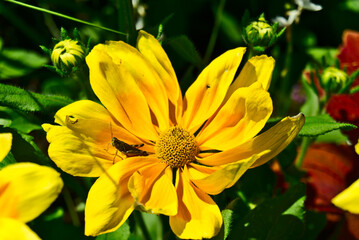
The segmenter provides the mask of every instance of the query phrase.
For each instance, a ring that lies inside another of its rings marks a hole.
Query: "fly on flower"
[[[245,65],[239,76],[234,79],[235,74],[245,52],[245,48],[238,48],[228,51],[211,62],[189,88],[183,98],[175,73],[167,56],[159,42],[150,34],[140,31],[137,43],[137,49],[123,42],[112,41],[95,46],[86,59],[90,72],[91,86],[103,105],[87,100],[78,101],[59,110],[55,116],[56,125],[44,124],[43,128],[47,133],[47,138],[50,143],[49,156],[63,170],[75,176],[99,177],[89,191],[85,211],[85,234],[94,236],[114,231],[121,226],[136,208],[147,212],[167,215],[173,232],[180,238],[210,238],[218,234],[223,222],[220,210],[211,197],[234,185],[247,170],[265,163],[274,157],[292,141],[304,123],[303,115],[285,118],[269,130],[259,134],[273,111],[272,102],[268,90],[274,65],[274,59],[264,55],[251,58]],[[122,142],[130,145],[143,144],[140,150],[148,154],[129,156],[114,163],[112,153],[106,151],[110,131]],[[69,114],[77,119],[76,124],[66,124],[66,118]],[[112,123],[111,130],[108,122]]]

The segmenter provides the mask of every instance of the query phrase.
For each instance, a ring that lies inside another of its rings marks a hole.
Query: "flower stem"
[[[66,204],[69,211],[69,212],[73,225],[78,227],[79,225],[80,227],[81,223],[78,215],[75,209],[75,205],[73,201],[69,191],[68,188],[64,187],[63,190],[63,196]]]
[[[311,142],[311,139],[308,137],[303,137],[300,150],[298,159],[296,163],[296,165],[298,169],[302,167],[303,161],[308,149]]]
[[[116,2],[118,14],[118,18],[119,30],[126,33],[127,34],[126,38],[126,42],[132,45],[135,45],[136,41],[136,31],[134,19],[133,14],[133,9],[132,0],[117,0]]]
[[[222,18],[224,8],[226,1],[227,0],[221,0],[217,9],[215,21],[214,25],[210,38],[203,61],[206,66],[208,63],[214,48],[218,34],[219,29]]]
[[[52,11],[42,8],[27,4],[18,1],[12,0],[4,0],[8,2],[9,2],[26,7],[32,9],[50,14],[64,18],[68,19],[72,21],[78,22],[84,24],[102,29],[108,31],[123,35],[128,35],[125,33],[121,32],[108,28],[98,25],[85,21],[79,19],[66,15],[56,12]]]
[[[137,224],[138,223],[140,227],[140,230],[141,228],[143,234],[144,240],[151,240],[151,237],[149,232],[147,228],[143,218],[142,213],[138,211],[134,211],[134,216]]]

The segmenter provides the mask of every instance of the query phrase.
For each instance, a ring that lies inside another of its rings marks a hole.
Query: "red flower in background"
[[[331,117],[337,121],[342,122],[346,122],[351,123],[359,127],[359,92],[354,94],[344,94],[336,95],[332,96],[327,105],[326,109],[328,113]],[[339,52],[338,57],[342,69],[346,68],[347,73],[350,75],[359,68],[359,32],[352,31],[347,29],[343,34],[343,45],[339,48]],[[359,136],[359,128],[349,131],[343,132],[348,135],[350,140],[353,144],[357,143]],[[352,86],[359,85],[359,78],[357,78]]]
[[[359,68],[359,32],[354,31],[350,30],[346,30],[343,34],[343,45],[339,48],[340,52],[338,56],[338,58],[340,61],[340,65],[342,69],[346,68],[349,75]]]
[[[344,219],[339,238],[337,239],[359,239],[359,215],[352,214],[344,211],[338,208],[331,203],[332,198],[345,189],[359,177],[359,158],[352,146],[329,144],[312,144],[308,150],[305,158],[303,162],[302,169],[307,172],[307,176],[304,180],[307,186],[307,196],[306,205],[309,209],[327,213],[327,226],[322,233],[321,238],[326,239],[333,233],[334,227],[343,217]]]
[[[354,94],[340,94],[332,96],[329,101],[326,108],[327,111],[330,116],[337,121],[341,122],[345,122],[353,124],[359,127],[359,92]],[[354,144],[356,144],[358,140],[359,136],[359,128],[349,131],[342,131],[348,136],[350,141]]]

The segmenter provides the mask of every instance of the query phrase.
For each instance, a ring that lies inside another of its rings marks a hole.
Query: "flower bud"
[[[245,33],[244,37],[246,42],[250,45],[255,46],[268,47],[272,41],[273,41],[276,36],[275,32],[270,24],[268,24],[264,17],[263,13],[258,19],[257,21],[254,21],[250,23],[246,28],[245,26]]]
[[[343,71],[337,68],[333,67],[327,67],[323,72],[321,77],[323,84],[328,90],[332,90],[333,91],[341,89],[349,79],[348,74]]]
[[[56,44],[53,50],[51,55],[51,59],[55,67],[61,71],[65,73],[69,73],[74,70],[72,68],[80,66],[83,61],[85,56],[84,51],[81,45],[77,41],[69,39],[65,39],[67,40],[63,40]]]

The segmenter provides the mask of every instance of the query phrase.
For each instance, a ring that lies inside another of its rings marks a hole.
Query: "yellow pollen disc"
[[[195,156],[198,154],[199,150],[193,134],[182,128],[175,126],[177,127],[172,127],[165,131],[161,133],[159,138],[156,143],[155,149],[156,155],[160,160],[164,162],[168,165],[174,168],[182,167],[182,166],[195,160]]]

